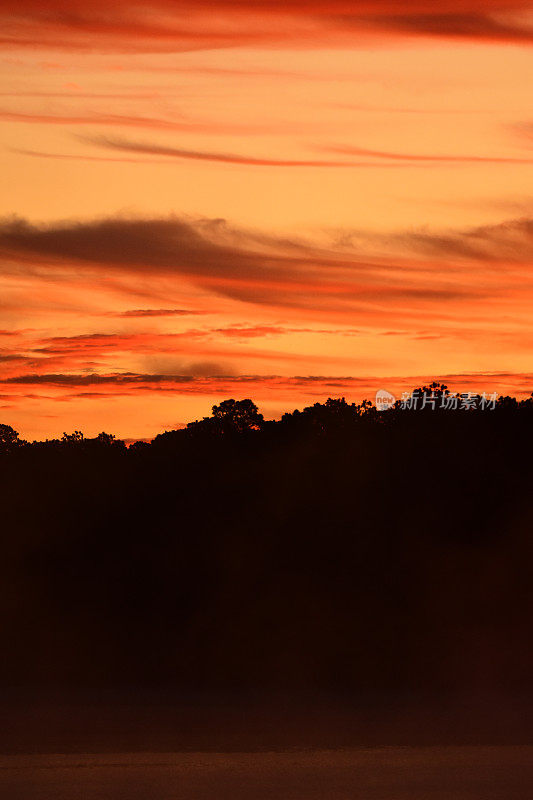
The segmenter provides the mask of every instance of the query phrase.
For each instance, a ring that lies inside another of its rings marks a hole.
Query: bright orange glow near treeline
[[[523,0],[405,0],[247,0],[158,0],[136,4],[78,0],[0,2],[1,73],[0,102],[2,192],[0,231],[0,421],[15,426],[26,439],[51,437],[76,428],[91,436],[104,429],[126,438],[147,437],[200,417],[224,397],[252,397],[266,417],[335,396],[358,401],[382,388],[398,393],[435,377],[454,389],[527,395],[533,391],[533,222],[530,212],[533,171],[533,119],[531,112],[533,7]]]

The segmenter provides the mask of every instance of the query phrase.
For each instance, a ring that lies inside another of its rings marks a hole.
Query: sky
[[[251,397],[268,419],[334,396],[357,402],[383,388],[399,395],[433,378],[445,381],[451,389],[528,396],[533,390],[533,107],[533,6],[523,0],[283,0],[156,0],[142,3],[75,0],[0,0],[0,419],[29,439],[54,437],[77,428],[92,436],[103,430],[128,438],[149,438],[203,416],[221,399]]]

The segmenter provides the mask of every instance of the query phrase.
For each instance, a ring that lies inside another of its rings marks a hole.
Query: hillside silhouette
[[[54,441],[23,443],[8,425],[0,426],[0,470],[3,490],[1,579],[2,639],[1,679],[4,686],[63,687],[169,686],[181,691],[251,691],[393,693],[467,692],[529,693],[533,688],[531,625],[533,608],[532,399],[499,398],[492,408],[452,406],[447,388],[435,383],[416,391],[430,394],[436,402],[409,410],[398,401],[392,409],[378,412],[372,403],[352,404],[338,398],[284,415],[279,421],[265,421],[251,400],[227,400],[213,408],[212,416],[128,447],[108,433],[88,440],[78,431]]]

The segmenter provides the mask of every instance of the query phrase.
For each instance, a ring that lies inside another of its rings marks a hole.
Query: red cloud
[[[261,167],[323,168],[372,167],[376,165],[370,161],[336,161],[320,159],[275,159],[267,157],[256,157],[244,155],[193,150],[159,145],[154,143],[133,142],[115,137],[94,136],[92,137],[83,137],[85,141],[113,150],[122,152],[178,158],[187,160],[204,161],[228,164]],[[400,166],[393,163],[388,166]]]
[[[134,5],[121,0],[112,4],[98,0],[90,4],[60,0],[20,0],[15,11],[12,3],[2,3],[0,44],[9,47],[47,47],[90,51],[141,52],[156,51],[171,52],[229,47],[286,43],[301,46],[346,44],[368,34],[434,36],[489,41],[527,42],[533,40],[533,31],[525,16],[530,6],[525,0],[444,0],[437,4],[429,0],[407,0],[401,4],[392,0],[281,0],[219,0],[214,6],[211,0],[155,0]]]
[[[211,293],[249,303],[335,317],[359,322],[390,314],[389,324],[402,325],[406,320],[431,319],[458,313],[464,301],[484,303],[512,295],[518,287],[526,300],[526,289],[518,264],[531,260],[533,249],[533,228],[530,220],[522,219],[500,225],[446,234],[413,233],[388,237],[385,243],[391,256],[370,257],[360,245],[353,251],[317,248],[301,243],[256,236],[233,230],[218,221],[184,221],[177,218],[157,219],[133,219],[117,218],[84,223],[68,223],[38,227],[22,221],[9,221],[0,226],[0,254],[6,259],[2,270],[37,276],[63,275],[73,281],[92,281],[105,274],[106,282],[151,277],[154,296],[162,296],[156,278],[178,288],[184,281]],[[487,271],[479,278],[479,264],[501,263],[499,275]],[[370,253],[377,243],[371,240]],[[378,239],[378,252],[384,244]],[[507,280],[502,284],[503,270]]]
[[[533,164],[533,158],[517,158],[496,156],[464,155],[429,154],[400,153],[385,151],[381,151],[349,146],[329,147],[327,151],[344,155],[357,156],[362,156],[380,160],[405,162],[440,163],[495,164]]]
[[[64,392],[59,395],[47,395],[48,399],[65,400],[82,397],[98,399],[107,396],[142,394],[148,392],[183,394],[203,394],[219,396],[275,396],[280,399],[287,398],[323,398],[344,395],[353,398],[373,397],[377,389],[385,387],[397,395],[437,379],[447,384],[452,391],[465,390],[478,392],[489,391],[507,392],[518,395],[530,395],[533,384],[533,373],[493,372],[456,373],[439,375],[430,374],[403,376],[371,376],[359,377],[349,376],[301,375],[291,376],[269,375],[200,375],[184,374],[176,375],[145,373],[123,372],[122,373],[92,374],[24,374],[0,380],[12,392],[18,387],[43,387]],[[10,394],[9,399],[16,399],[22,395]],[[34,394],[30,397],[38,399],[39,395]],[[78,391],[89,387],[90,391]]]
[[[206,312],[204,312],[184,309],[133,309],[120,312],[116,312],[114,316],[130,318],[158,317],[175,316],[200,315]]]

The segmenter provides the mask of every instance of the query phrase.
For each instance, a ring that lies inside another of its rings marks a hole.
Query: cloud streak
[[[197,122],[184,119],[173,120],[132,115],[95,113],[83,114],[53,115],[37,113],[25,113],[6,110],[0,110],[0,121],[16,123],[65,126],[100,126],[118,128],[123,127],[152,129],[164,132],[178,132],[188,134],[244,134],[265,133],[265,126],[246,125],[237,123],[226,124],[219,121],[214,122]],[[98,137],[94,137],[95,143],[100,143]],[[102,144],[108,140],[102,137]]]
[[[206,312],[184,309],[176,309],[178,308],[166,309],[163,308],[159,309],[132,309],[116,313],[111,315],[126,318],[142,318],[165,317],[198,315]]]
[[[371,167],[376,165],[366,161],[350,161],[311,159],[278,159],[267,157],[256,157],[245,155],[201,151],[160,145],[153,143],[134,142],[116,137],[92,136],[90,137],[82,137],[82,140],[95,145],[116,151],[146,155],[171,157],[187,160],[212,162],[231,165],[261,167],[324,168],[350,168]],[[399,166],[393,163],[388,166]]]
[[[491,298],[514,297],[513,292],[530,284],[521,267],[531,261],[533,254],[533,223],[529,218],[463,231],[444,233],[412,232],[386,237],[357,236],[344,248],[327,248],[235,230],[220,220],[190,220],[173,217],[160,219],[111,218],[89,222],[72,222],[40,226],[21,220],[8,220],[0,225],[0,253],[3,273],[75,281],[88,281],[106,277],[106,281],[151,278],[154,296],[162,294],[154,279],[164,280],[166,285],[189,283],[209,293],[260,306],[299,309],[311,314],[315,311],[332,316],[363,319],[390,312],[398,324],[402,318],[415,319],[447,313],[448,304],[487,303]],[[507,285],[502,288],[502,270],[505,270]],[[487,269],[490,264],[498,265],[498,271]]]
[[[524,0],[462,0],[445,0],[437,5],[429,0],[408,0],[400,5],[390,0],[287,0],[283,3],[276,0],[249,0],[245,3],[235,0],[217,1],[215,14],[210,0],[152,0],[137,7],[120,0],[112,5],[97,0],[89,5],[79,0],[68,3],[64,0],[20,0],[15,14],[10,6],[0,8],[1,35],[0,44],[6,47],[46,47],[69,50],[111,52],[181,52],[206,49],[259,45],[263,46],[285,44],[307,47],[345,45],[369,36],[419,36],[479,41],[527,43],[533,40],[533,30],[527,16],[530,5]]]
[[[282,159],[187,149],[147,142],[138,142],[112,136],[99,136],[77,137],[83,141],[110,150],[139,155],[145,155],[250,167],[329,168],[389,168],[459,164],[480,165],[533,165],[533,157],[513,157],[452,154],[424,154],[389,152],[352,146],[328,146],[326,152],[352,157],[348,161],[315,159]],[[26,154],[53,157],[49,154],[32,152]],[[86,156],[69,156],[83,159]]]
[[[128,396],[151,393],[184,395],[245,396],[267,397],[275,392],[279,398],[324,400],[328,396],[346,395],[350,399],[373,398],[377,389],[385,387],[400,396],[402,391],[409,391],[434,379],[442,380],[453,391],[493,391],[496,386],[500,394],[504,391],[520,395],[530,395],[533,387],[533,372],[493,372],[479,371],[437,374],[368,376],[338,375],[295,375],[289,376],[266,374],[233,375],[171,374],[126,372],[102,374],[65,374],[61,373],[39,374],[25,374],[0,380],[0,385],[8,386],[11,393],[20,388],[24,394],[5,394],[11,401],[23,397],[39,400],[41,396],[35,393],[25,394],[25,387],[41,387],[62,393],[46,395],[49,400],[76,400],[82,397],[99,400],[107,396]],[[88,388],[92,391],[77,391]]]
[[[533,158],[522,158],[493,156],[430,154],[399,153],[346,146],[328,147],[329,152],[345,155],[362,156],[380,160],[419,163],[439,163],[450,164],[454,163],[479,164],[533,164]]]

